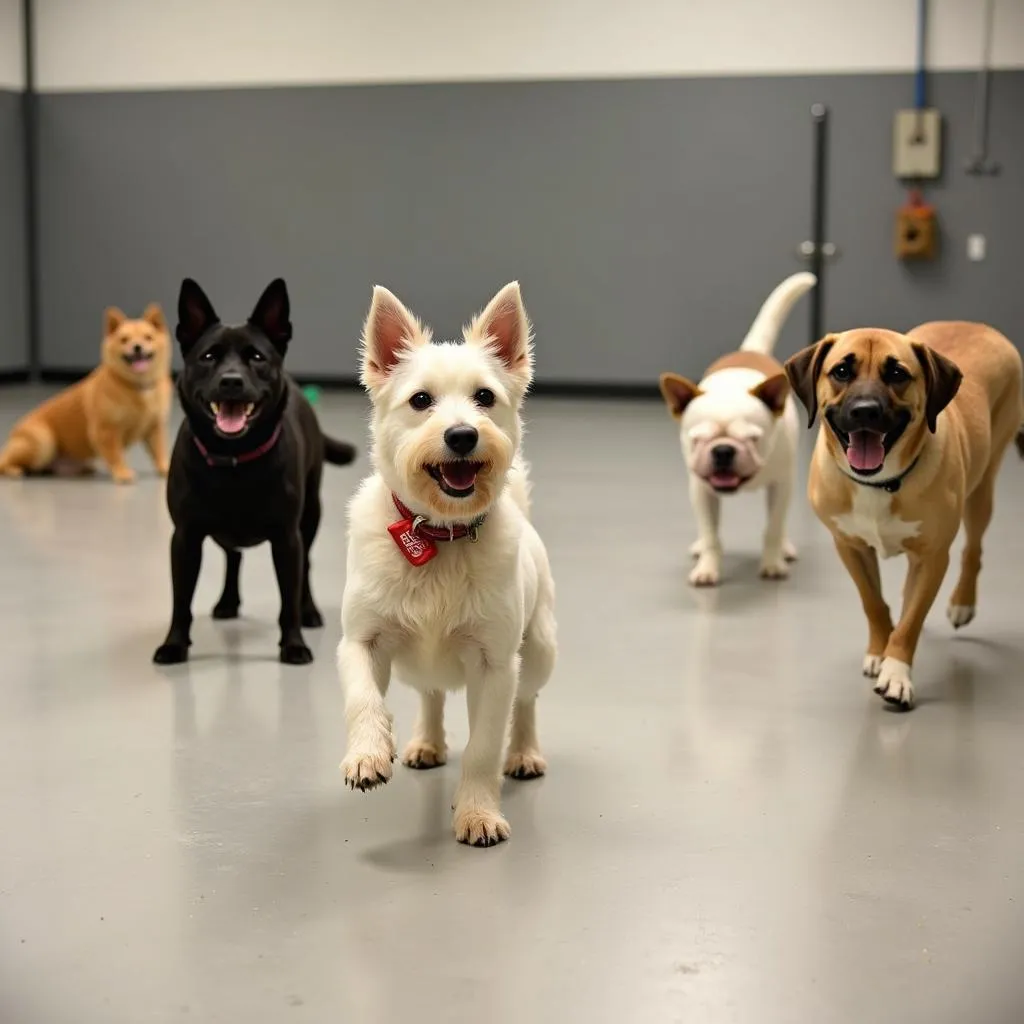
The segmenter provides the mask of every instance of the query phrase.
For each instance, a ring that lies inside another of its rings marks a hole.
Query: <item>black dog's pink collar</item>
[[[257,448],[234,456],[211,454],[197,436],[193,435],[195,445],[210,467],[228,467],[233,468],[241,464],[253,461],[268,453],[276,444],[281,435],[283,423],[279,422],[269,439]]]

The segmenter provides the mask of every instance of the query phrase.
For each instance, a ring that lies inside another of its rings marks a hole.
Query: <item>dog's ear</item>
[[[430,333],[393,293],[381,286],[375,286],[369,311],[364,324],[362,338],[362,368],[361,379],[364,386],[371,390],[382,385],[405,352],[430,341]]]
[[[467,343],[482,345],[490,348],[524,390],[532,380],[532,343],[531,326],[522,300],[519,282],[513,281],[502,288],[463,332]]]
[[[290,319],[290,303],[286,283],[282,278],[276,278],[266,288],[257,302],[248,320],[249,325],[261,331],[271,342],[283,357],[292,336],[292,325]]]
[[[161,305],[155,302],[149,304],[143,312],[143,319],[147,322],[155,329],[162,332],[167,330],[166,320]]]
[[[185,278],[181,285],[178,301],[178,322],[175,333],[183,354],[186,355],[193,346],[209,329],[219,323],[219,318],[202,288],[192,278]]]
[[[687,379],[676,374],[667,372],[661,374],[659,381],[661,393],[673,418],[680,419],[689,403],[703,393],[698,386]]]
[[[808,410],[808,428],[813,427],[817,414],[817,385],[825,359],[838,338],[837,334],[828,334],[820,341],[800,351],[785,362],[784,369],[793,391]]]
[[[926,420],[930,432],[935,433],[938,416],[957,394],[963,377],[961,370],[954,362],[922,343],[912,343],[912,348],[921,366],[926,390]]]
[[[104,337],[108,336],[114,333],[127,319],[126,314],[119,308],[115,306],[109,306],[104,312]]]
[[[785,409],[785,405],[791,389],[788,378],[785,372],[780,372],[762,381],[749,391],[753,396],[763,402],[776,417],[781,416]]]

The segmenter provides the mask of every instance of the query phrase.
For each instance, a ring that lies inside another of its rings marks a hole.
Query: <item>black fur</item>
[[[226,552],[227,568],[223,592],[212,613],[216,619],[238,616],[241,550],[269,540],[281,595],[280,661],[303,665],[313,659],[300,630],[323,625],[309,586],[309,552],[321,518],[320,489],[323,463],[346,464],[356,457],[352,446],[323,436],[312,408],[282,367],[292,331],[286,282],[278,278],[266,288],[245,325],[224,326],[198,283],[188,278],[181,285],[176,333],[184,358],[184,368],[178,379],[178,390],[185,416],[172,453],[166,496],[174,530],[171,546],[173,613],[168,635],[153,657],[161,665],[187,660],[192,619],[191,605],[200,569],[203,541],[209,536]],[[243,428],[229,435],[218,429],[211,402],[238,408],[256,405]]]

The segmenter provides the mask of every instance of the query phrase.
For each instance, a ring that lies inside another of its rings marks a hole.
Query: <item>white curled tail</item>
[[[779,334],[791,310],[800,297],[816,285],[816,276],[809,272],[799,272],[787,278],[776,287],[764,302],[741,346],[741,351],[753,351],[768,355],[772,354]]]

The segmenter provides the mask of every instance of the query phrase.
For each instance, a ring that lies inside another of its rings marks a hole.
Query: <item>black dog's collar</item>
[[[234,468],[241,464],[253,461],[268,453],[276,444],[282,432],[283,422],[279,421],[274,431],[268,440],[258,447],[249,451],[236,455],[228,456],[211,453],[194,434],[193,441],[209,467],[219,467]]]
[[[857,484],[885,491],[889,493],[895,493],[899,491],[904,480],[916,466],[921,458],[919,454],[902,473],[895,477],[882,481],[875,481],[856,477],[844,471],[844,475]]]

